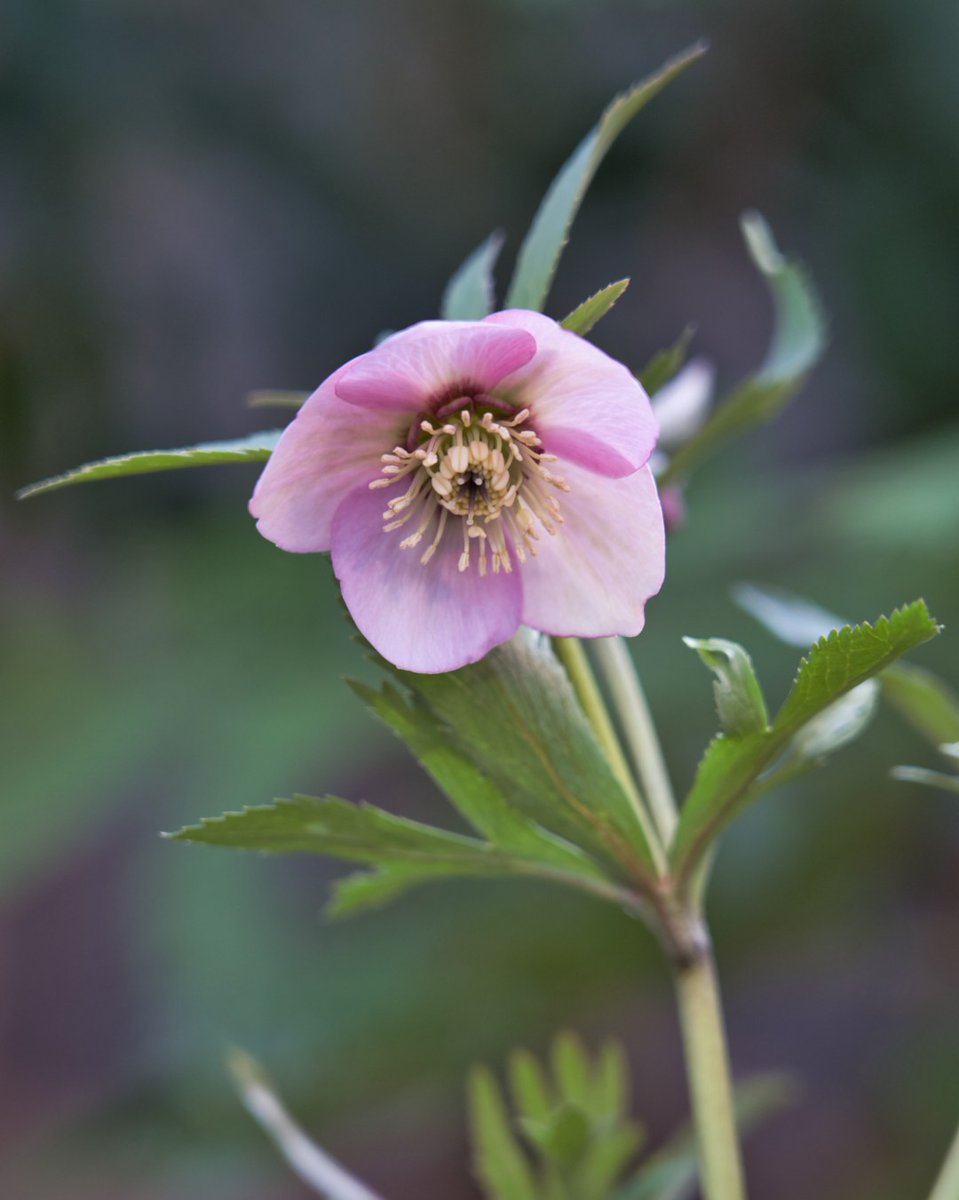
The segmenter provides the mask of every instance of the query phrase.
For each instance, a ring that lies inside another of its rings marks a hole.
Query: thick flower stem
[[[676,963],[674,973],[694,1124],[698,1143],[704,1200],[745,1200],[745,1191],[737,1131],[724,1023],[715,967],[707,936],[697,954]]]
[[[568,674],[574,690],[614,773],[628,797],[659,873],[664,875],[667,865],[666,854],[654,823],[634,779],[581,641],[577,638],[555,637],[552,643]]]
[[[677,823],[677,808],[658,737],[640,680],[627,646],[621,637],[596,639],[594,644],[596,657],[618,713],[629,749],[662,844],[667,848],[671,845]]]

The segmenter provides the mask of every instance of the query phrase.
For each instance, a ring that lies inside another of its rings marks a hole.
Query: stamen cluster
[[[390,500],[383,515],[385,532],[392,532],[415,522],[413,530],[399,544],[402,550],[412,549],[431,537],[419,560],[424,566],[435,554],[451,517],[460,520],[463,546],[458,562],[459,572],[468,571],[473,560],[472,547],[480,576],[485,576],[489,563],[494,574],[513,571],[511,548],[520,564],[535,554],[540,527],[552,535],[563,519],[554,490],[569,491],[567,483],[544,464],[555,462],[557,456],[543,452],[541,440],[529,425],[531,413],[527,407],[506,419],[501,415],[502,405],[491,397],[464,397],[442,406],[443,424],[424,418],[412,426],[407,443],[382,456],[382,477],[371,482],[370,488],[387,488],[410,476],[408,490]]]

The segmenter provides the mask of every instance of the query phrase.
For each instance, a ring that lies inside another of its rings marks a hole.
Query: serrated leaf
[[[75,484],[86,483],[108,478],[190,467],[230,463],[263,461],[269,458],[283,430],[273,430],[258,433],[234,440],[206,443],[182,449],[135,452],[91,462],[61,474],[24,487],[17,492],[17,497],[21,499]]]
[[[724,733],[740,736],[766,729],[768,722],[768,716],[764,697],[756,676],[750,656],[739,644],[723,639],[699,639],[684,637],[683,641],[687,646],[696,651],[702,661],[716,676],[713,687],[718,716]]]
[[[531,1169],[512,1132],[502,1095],[494,1077],[486,1068],[478,1067],[471,1072],[468,1083],[470,1132],[473,1151],[474,1174],[488,1200],[537,1200],[537,1191]]]
[[[653,875],[652,858],[639,823],[580,707],[567,677],[546,638],[523,630],[512,641],[493,650],[479,662],[444,675],[416,675],[383,663],[426,708],[448,742],[500,788],[510,804],[542,827],[583,849],[609,870],[633,883]]]
[[[653,357],[637,374],[640,382],[648,394],[652,396],[676,376],[685,363],[690,343],[695,332],[695,326],[688,325],[674,344],[656,353]]]
[[[245,398],[246,406],[252,408],[265,408],[272,407],[298,409],[309,397],[310,393],[305,391],[270,389],[250,391]]]
[[[350,680],[350,685],[368,707],[400,737],[465,819],[497,848],[570,872],[596,878],[610,878],[583,851],[544,829],[508,803],[502,790],[494,781],[480,772],[467,756],[450,743],[443,726],[437,724],[430,710],[422,704],[417,705],[387,682],[378,690]]]
[[[936,788],[955,793],[959,793],[959,775],[949,775],[944,773],[919,767],[907,766],[899,766],[892,769],[891,774],[893,778],[901,782],[908,782]]]
[[[918,732],[938,749],[944,744],[959,741],[959,696],[942,680],[931,671],[906,663],[897,663],[883,673],[881,680],[883,695]]]
[[[701,42],[667,63],[657,72],[612,102],[594,129],[590,132],[563,167],[547,192],[520,250],[505,307],[542,310],[573,221],[588,187],[609,148],[627,125],[653,97],[702,55],[706,47]]]
[[[504,240],[502,233],[494,232],[471,253],[451,278],[443,294],[440,310],[444,320],[479,320],[490,314],[495,309],[495,294],[493,270]]]
[[[756,212],[743,216],[743,232],[751,257],[769,286],[775,306],[775,327],[765,360],[759,370],[740,384],[714,411],[697,435],[678,450],[659,479],[660,486],[667,486],[683,479],[719,446],[731,438],[778,415],[801,386],[807,374],[822,355],[826,343],[825,328],[816,295],[801,268],[781,255],[764,220]]]
[[[626,290],[630,282],[628,277],[608,285],[591,296],[574,310],[560,323],[563,328],[584,337],[614,305]]]
[[[333,885],[332,896],[325,909],[326,915],[334,920],[384,906],[398,898],[414,886],[430,882],[450,879],[451,873],[445,865],[399,863],[382,866],[373,871],[357,872],[339,880]],[[457,871],[451,874],[465,875],[469,872]]]
[[[902,654],[935,636],[938,629],[923,601],[917,601],[872,624],[868,623],[835,631],[815,645],[802,662],[792,689],[769,730],[737,736],[721,734],[712,742],[701,762],[691,791],[683,807],[670,857],[681,883],[685,886],[719,833],[754,796],[758,778],[788,746],[797,731],[849,691],[881,672]]]
[[[502,868],[504,860],[492,853],[487,843],[398,816],[367,804],[357,804],[335,797],[316,798],[300,795],[268,805],[252,807],[205,820],[169,835],[170,839],[216,846],[279,853],[302,852],[317,853],[369,864],[407,862],[470,867],[489,861],[495,872]]]

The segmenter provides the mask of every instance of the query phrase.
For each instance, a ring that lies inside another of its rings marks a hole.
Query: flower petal
[[[330,532],[334,513],[346,494],[376,478],[381,469],[380,456],[406,440],[406,422],[389,412],[362,413],[336,396],[334,388],[338,373],[333,375],[307,400],[282,435],[257,484],[248,507],[262,535],[286,551],[301,552],[325,551],[330,548]]]
[[[434,401],[453,398],[457,395],[490,391],[513,372],[529,363],[536,353],[536,339],[528,332],[518,328],[499,328],[480,322],[430,321],[420,323],[391,337],[347,366],[337,380],[336,393],[343,400],[366,409],[393,410],[414,413],[424,410]]]
[[[523,310],[508,310],[486,317],[485,323],[528,330],[536,339],[537,356],[508,380],[498,393],[531,410],[535,429],[548,451],[600,474],[617,477],[628,475],[646,463],[656,443],[657,425],[646,393],[630,371],[583,338],[564,329],[546,316]]]
[[[332,563],[348,608],[360,631],[380,654],[399,668],[425,674],[451,671],[481,658],[494,646],[509,639],[519,628],[522,605],[522,584],[518,573],[479,576],[475,568],[461,573],[457,567],[462,545],[459,519],[448,523],[444,537],[432,559],[424,565],[420,561],[426,542],[408,550],[400,549],[403,531],[383,531],[384,492],[360,488],[345,498],[334,516],[332,535]]]
[[[599,637],[617,635],[634,636],[643,628],[645,602],[663,586],[665,559],[665,538],[662,512],[652,472],[646,467],[623,479],[610,479],[565,462],[557,469],[570,486],[570,492],[561,499],[564,521],[555,535],[542,534],[537,544],[537,555],[523,564],[523,624],[556,636]]]

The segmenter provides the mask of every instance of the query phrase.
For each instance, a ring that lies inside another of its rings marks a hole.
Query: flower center
[[[545,466],[557,457],[543,452],[541,440],[529,425],[530,410],[523,409],[506,420],[493,412],[486,397],[464,397],[443,406],[435,420],[444,420],[441,425],[425,419],[412,427],[408,444],[382,456],[382,476],[371,483],[370,488],[390,487],[405,476],[410,479],[406,492],[391,499],[383,516],[386,533],[411,525],[413,530],[400,542],[401,549],[411,549],[430,539],[419,561],[426,565],[438,547],[451,517],[458,520],[462,529],[462,549],[457,566],[462,573],[475,561],[482,577],[490,565],[493,573],[513,571],[511,548],[520,564],[535,553],[540,527],[552,535],[563,518],[554,490],[569,491],[566,483]]]

